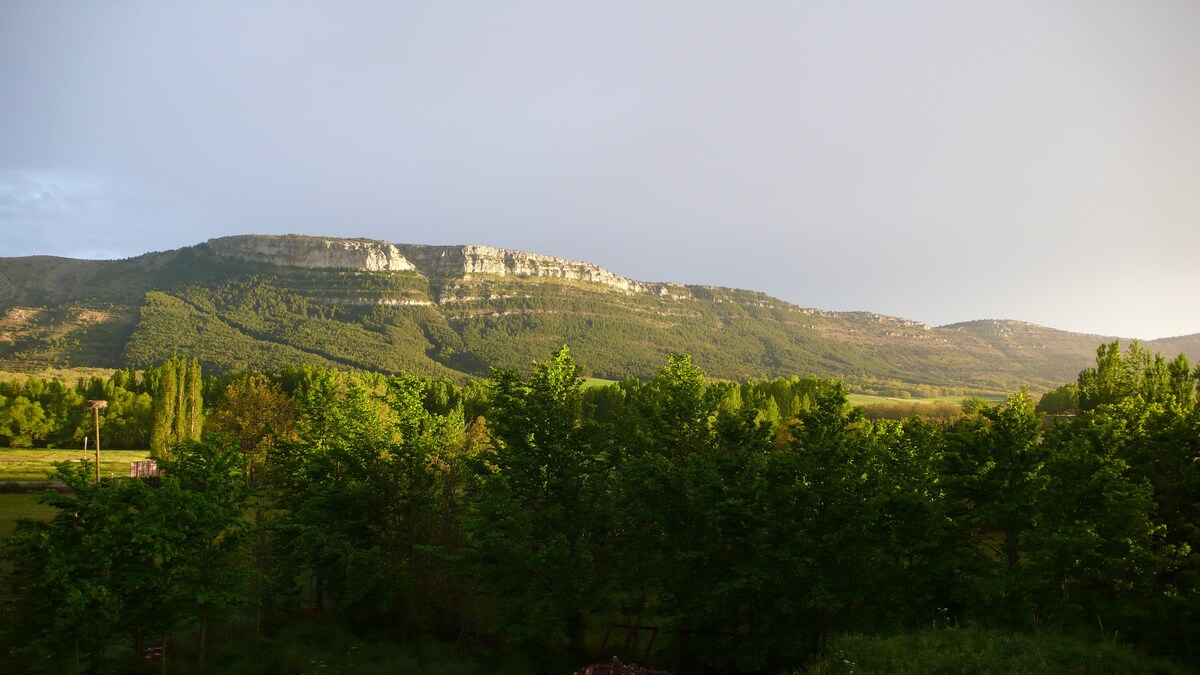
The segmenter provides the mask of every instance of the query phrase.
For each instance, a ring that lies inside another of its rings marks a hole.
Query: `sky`
[[[939,325],[977,319],[1015,319],[1078,332],[1146,339],[1200,332],[1200,3],[1194,0],[688,1],[171,2],[1,1],[0,9],[0,256],[51,255],[108,259],[182,247],[224,235],[297,233],[431,244],[485,244],[592,262],[634,279],[750,288],[809,308],[871,311]]]

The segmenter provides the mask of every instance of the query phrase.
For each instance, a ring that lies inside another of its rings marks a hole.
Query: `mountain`
[[[1114,338],[1071,333],[1017,321],[976,321],[937,327],[867,312],[830,312],[797,306],[755,291],[632,280],[588,263],[493,247],[408,245],[361,239],[250,235],[219,238],[191,247],[115,261],[92,261],[41,256],[0,259],[0,370],[27,371],[53,367],[147,367],[176,355],[198,357],[208,373],[314,364],[457,378],[486,374],[488,367],[525,368],[565,342],[594,376],[617,379],[655,373],[669,353],[686,352],[713,377],[737,379],[808,374],[844,378],[855,390],[893,395],[907,392],[917,395],[1011,391],[1024,385],[1040,390],[1069,381],[1094,360],[1096,346]],[[1200,334],[1145,343],[1151,350],[1200,354]]]

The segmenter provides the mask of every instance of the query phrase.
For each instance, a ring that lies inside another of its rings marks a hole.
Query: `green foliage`
[[[1035,410],[1039,414],[1065,414],[1075,412],[1079,407],[1079,386],[1075,383],[1068,383],[1054,390],[1046,392],[1039,401]]]
[[[1102,405],[1116,403],[1130,396],[1139,396],[1147,402],[1173,402],[1185,408],[1191,408],[1195,397],[1196,378],[1190,372],[1187,356],[1179,355],[1169,363],[1161,354],[1154,355],[1137,341],[1131,343],[1123,355],[1118,340],[1098,347],[1096,365],[1081,372],[1078,379],[1079,409],[1089,410]]]
[[[2,633],[11,663],[34,669],[52,668],[54,655],[73,650],[76,664],[86,662],[99,671],[110,668],[109,646],[124,636],[167,632],[186,616],[199,617],[203,632],[207,617],[236,603],[242,576],[231,563],[233,551],[239,546],[244,496],[236,467],[237,453],[216,443],[193,443],[177,447],[175,460],[163,463],[169,472],[157,489],[143,482],[107,479],[97,483],[88,462],[60,464],[55,477],[67,486],[69,493],[46,492],[43,501],[58,511],[49,521],[20,521],[13,536],[5,542],[4,554],[11,565],[4,578],[5,622]],[[134,649],[133,659],[141,660],[140,649]]]
[[[1065,623],[1084,622],[1090,617],[1102,617],[1108,628],[1131,636],[1143,631],[1150,613],[1160,602],[1157,580],[1178,564],[1179,548],[1165,543],[1166,526],[1155,522],[1154,489],[1131,469],[1128,455],[1118,439],[1122,433],[1112,427],[1125,421],[1093,410],[1075,425],[1054,427],[1052,445],[1056,451],[1048,456],[1044,471],[1048,480],[1039,510],[1039,526],[1029,533],[1030,559],[1026,574],[1042,586],[1035,591],[1046,613]],[[1144,435],[1148,431],[1140,428],[1135,433]]]
[[[607,469],[600,437],[582,415],[581,370],[564,346],[547,362],[537,363],[527,379],[511,371],[493,371],[494,390],[489,420],[492,451],[483,457],[486,467],[479,477],[477,497],[464,525],[470,541],[470,561],[482,591],[500,600],[501,612],[494,624],[510,640],[526,643],[540,636],[555,635],[581,648],[586,616],[600,600],[595,548],[606,510],[604,480]]]
[[[0,441],[17,448],[33,447],[34,441],[42,441],[51,430],[51,424],[40,404],[19,395],[10,402],[0,397]]]
[[[91,481],[87,465],[62,465],[58,475],[74,493],[46,496],[55,516],[21,523],[5,548],[0,638],[8,661],[25,670],[54,670],[77,657],[81,667],[103,671],[137,655],[146,639],[193,634],[185,659],[203,669],[207,645],[222,625],[254,626],[243,642],[262,645],[264,663],[305,670],[334,655],[369,671],[387,654],[398,663],[422,664],[422,648],[387,648],[388,638],[420,645],[432,636],[490,642],[528,657],[531,669],[560,671],[585,662],[610,623],[657,625],[667,651],[687,645],[684,664],[744,672],[792,670],[822,655],[816,671],[1091,671],[1111,662],[1116,670],[1168,667],[1110,646],[1121,640],[1193,663],[1200,614],[1200,424],[1189,361],[1102,347],[1095,367],[1079,375],[1079,406],[1047,424],[1024,391],[999,402],[968,398],[950,419],[873,419],[850,403],[844,384],[813,377],[711,382],[690,355],[670,355],[652,379],[584,386],[574,354],[562,346],[528,372],[497,369],[486,383],[297,367],[275,377],[253,374],[211,380],[206,391],[219,398],[208,428],[232,434],[176,444],[161,479]],[[0,396],[40,404],[48,418],[69,417],[71,397],[134,401],[162,390],[174,411],[188,411],[189,376],[177,362],[142,377],[123,371],[68,387],[49,380],[0,385]],[[301,647],[288,642],[297,603],[328,618],[332,638]],[[228,290],[237,301],[273,315],[316,308],[247,287]],[[237,669],[246,662],[223,648],[215,668]],[[1082,646],[1060,635],[1094,633],[1105,641]],[[657,667],[672,667],[672,658],[652,654]],[[189,425],[172,421],[162,426],[177,433]]]
[[[150,428],[150,409],[152,401],[140,379],[128,372],[117,370],[107,377],[80,378],[72,385],[60,379],[46,379],[35,377],[0,382],[0,443],[12,447],[79,447],[85,437],[93,434],[93,419],[85,404],[90,399],[103,399],[109,404],[99,418],[104,444],[126,448],[147,447]]]
[[[455,548],[458,511],[453,493],[459,482],[453,455],[463,442],[461,413],[454,417],[429,412],[423,405],[429,384],[411,377],[389,378],[381,392],[370,391],[362,382],[343,380],[333,371],[310,371],[296,392],[299,409],[298,433],[294,439],[279,439],[267,451],[274,498],[282,510],[267,524],[286,557],[310,570],[314,577],[311,602],[323,607],[327,596],[335,597],[337,612],[356,624],[411,628],[425,620],[441,628],[437,607],[450,613],[450,599],[435,571],[444,574],[444,564],[434,551]]]
[[[257,477],[263,470],[267,453],[277,440],[291,440],[295,439],[297,408],[296,401],[282,391],[281,386],[261,374],[252,374],[232,381],[224,387],[212,415],[207,421],[209,429],[224,433],[237,440],[239,448],[243,455],[249,476]]]
[[[203,417],[203,402],[201,397],[202,377],[199,362],[194,359],[190,362],[173,357],[151,372],[147,372],[146,377],[156,384],[153,399],[154,403],[150,436],[150,449],[156,457],[166,457],[171,446],[182,442],[199,440]]]

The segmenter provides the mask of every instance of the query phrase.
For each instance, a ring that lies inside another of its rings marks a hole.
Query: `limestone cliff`
[[[596,265],[544,255],[480,245],[438,246],[390,243],[371,240],[323,238],[292,235],[242,235],[212,239],[207,242],[208,248],[217,255],[270,264],[316,268],[346,268],[367,271],[417,271],[429,277],[468,278],[483,276],[508,276],[545,277],[593,283],[630,293],[652,292],[677,297],[687,291],[680,285],[644,283],[618,275]]]
[[[401,250],[427,276],[444,276],[469,278],[482,275],[548,277],[594,283],[629,292],[649,292],[653,286],[618,275],[596,265],[544,255],[478,245],[444,246],[401,245]]]
[[[341,239],[294,236],[241,235],[211,239],[205,244],[216,255],[245,260],[279,265],[312,268],[342,268],[369,271],[410,271],[416,269],[394,245],[380,241],[356,239]]]

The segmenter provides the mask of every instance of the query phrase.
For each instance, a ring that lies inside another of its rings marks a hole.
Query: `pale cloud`
[[[112,237],[109,228],[114,228],[120,194],[110,188],[98,185],[79,177],[44,171],[7,171],[0,173],[0,228],[6,235],[0,243],[0,256],[46,254],[88,258],[108,258],[121,255],[121,248],[105,245]]]

